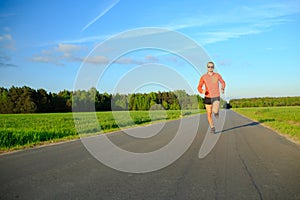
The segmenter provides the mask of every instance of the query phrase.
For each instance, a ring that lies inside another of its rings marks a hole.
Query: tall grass
[[[28,146],[36,144],[47,141],[54,141],[61,138],[74,138],[78,137],[74,125],[74,121],[71,113],[66,113],[60,114],[4,114],[0,115],[0,150],[3,150],[13,148],[18,148],[24,146]]]
[[[52,113],[50,114],[0,114],[0,151],[15,149],[31,146],[47,142],[53,142],[61,140],[80,138],[74,124],[73,113]],[[99,126],[92,126],[88,124],[89,119],[86,119],[84,133],[92,134],[108,132],[120,129],[121,128],[141,125],[163,120],[177,119],[186,115],[190,115],[199,113],[199,110],[187,111],[177,111],[169,110],[167,111],[164,110],[160,111],[134,111],[126,112],[122,111],[116,112],[97,112],[96,114]],[[200,111],[204,113],[204,110]],[[79,119],[75,119],[75,121]]]
[[[289,107],[268,107],[246,108],[237,108],[233,109],[233,110],[246,116],[252,119],[264,124],[277,131],[283,134],[285,134],[296,140],[300,141],[300,106],[291,106]]]

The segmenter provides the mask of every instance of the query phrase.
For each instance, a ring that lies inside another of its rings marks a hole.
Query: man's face
[[[213,72],[214,68],[214,65],[210,63],[207,65],[208,72]]]

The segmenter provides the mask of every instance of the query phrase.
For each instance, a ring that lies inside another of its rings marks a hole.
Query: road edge
[[[282,133],[277,130],[276,130],[271,127],[267,125],[262,122],[260,122],[254,119],[250,118],[249,117],[237,112],[233,110],[230,110],[237,114],[243,116],[245,118],[258,123],[263,126],[271,130],[277,134],[278,135],[297,145],[300,146],[300,140],[297,140],[287,134]]]

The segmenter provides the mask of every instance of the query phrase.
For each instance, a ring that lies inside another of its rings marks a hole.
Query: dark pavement
[[[160,199],[165,200],[174,199],[178,200],[221,199],[267,199],[280,199],[284,200],[295,199],[300,199],[300,147],[266,128],[229,110],[226,115],[224,128],[217,143],[211,152],[204,159],[199,159],[198,154],[207,129],[206,115],[202,115],[197,135],[189,149],[177,160],[167,167],[157,171],[140,174],[126,173],[114,170],[102,164],[88,153],[80,140],[1,155],[0,156],[0,199],[96,199],[115,200],[119,199],[138,200],[156,200]],[[167,144],[173,137],[179,125],[179,120],[167,122],[159,134],[148,139],[134,139],[122,133],[114,133],[109,135],[112,141],[120,147],[129,150],[134,147],[140,152],[145,152],[157,149]],[[138,128],[141,132],[144,128]]]

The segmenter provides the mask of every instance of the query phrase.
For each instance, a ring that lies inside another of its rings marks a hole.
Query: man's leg
[[[220,101],[214,101],[212,105],[212,111],[217,119],[219,116],[219,109]]]
[[[209,124],[211,128],[214,127],[212,116],[212,105],[208,104],[205,104],[206,111],[207,113],[207,117]]]

